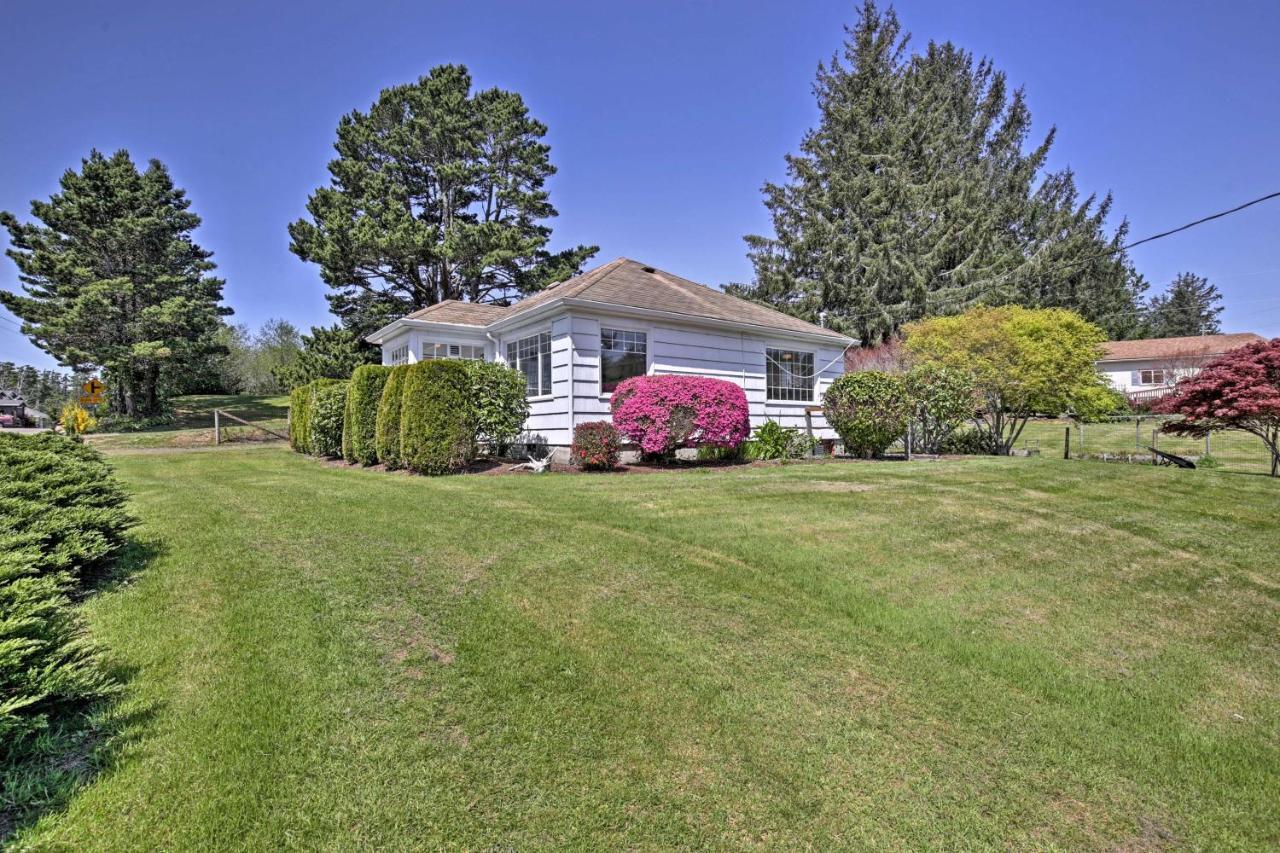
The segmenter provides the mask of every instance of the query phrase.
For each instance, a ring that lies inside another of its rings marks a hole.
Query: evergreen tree
[[[1150,337],[1190,336],[1221,333],[1220,315],[1223,310],[1221,292],[1205,277],[1185,272],[1177,275],[1165,292],[1151,299],[1147,317],[1147,330]]]
[[[577,273],[598,248],[582,246],[552,255],[546,248],[552,230],[544,222],[557,214],[543,185],[553,172],[543,124],[532,118],[519,94],[494,88],[473,93],[471,77],[464,66],[438,66],[415,83],[384,90],[367,114],[356,110],[341,119],[337,133],[337,158],[330,163],[331,185],[317,189],[307,202],[309,216],[290,225],[291,250],[302,259],[320,264],[322,279],[335,291],[328,296],[332,310],[359,337],[410,311],[448,299],[505,302]]]
[[[1031,118],[1022,90],[1010,91],[1004,75],[987,59],[979,60],[949,43],[931,43],[923,53],[908,55],[908,39],[892,9],[882,13],[867,0],[840,56],[819,66],[815,88],[821,119],[805,136],[799,154],[787,157],[789,181],[764,186],[765,203],[772,215],[774,235],[746,237],[756,279],[749,285],[730,285],[730,290],[813,321],[825,315],[829,325],[875,345],[910,319],[958,311],[978,301],[1071,307],[1115,334],[1122,334],[1144,286],[1122,253],[1102,254],[1119,247],[1125,228],[1108,237],[1104,225],[1112,200],[1080,199],[1071,173],[1043,174],[1054,131],[1028,149]]]
[[[0,213],[0,222],[8,229],[12,247],[7,253],[18,267],[25,295],[0,291],[0,303],[23,320],[22,329],[36,345],[64,364],[80,370],[100,369],[105,373],[114,409],[133,417],[160,412],[165,397],[217,350],[213,337],[222,316],[232,312],[220,304],[223,280],[206,275],[214,268],[210,253],[197,246],[190,235],[200,223],[182,189],[176,188],[165,166],[155,159],[141,173],[124,149],[107,158],[94,149],[78,171],[68,170],[60,181],[61,190],[46,202],[32,201],[31,212],[38,223],[21,224],[11,212]]]
[[[282,388],[291,389],[320,378],[349,379],[355,368],[363,364],[375,364],[380,362],[380,350],[365,343],[350,330],[338,326],[328,327],[312,327],[310,335],[302,335],[302,349],[290,362],[277,368],[273,373]]]

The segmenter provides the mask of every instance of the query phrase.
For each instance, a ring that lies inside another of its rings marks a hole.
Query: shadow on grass
[[[133,746],[140,742],[160,707],[155,703],[145,705],[129,701],[128,687],[138,668],[113,662],[108,665],[108,675],[122,689],[113,697],[88,705],[51,712],[49,728],[0,749],[0,849],[20,840],[19,836],[46,816],[64,811],[78,791],[98,777],[110,772],[131,754]],[[86,597],[107,592],[123,587],[165,550],[159,543],[130,539],[111,566],[85,581]]]

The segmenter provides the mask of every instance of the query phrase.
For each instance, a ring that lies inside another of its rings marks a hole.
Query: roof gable
[[[1239,333],[1107,342],[1103,344],[1105,354],[1101,361],[1115,361],[1209,357],[1219,355],[1247,344],[1265,339],[1253,332]]]
[[[510,306],[447,301],[414,312],[406,316],[406,320],[484,327],[516,318],[563,300],[573,300],[620,308],[637,309],[688,316],[691,322],[710,320],[827,338],[843,343],[849,340],[846,336],[773,309],[689,280],[627,258],[619,258],[571,278],[551,285]],[[377,337],[389,331],[389,327],[373,335]]]

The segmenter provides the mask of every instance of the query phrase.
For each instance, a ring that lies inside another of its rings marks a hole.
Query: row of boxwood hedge
[[[135,521],[125,506],[127,497],[98,452],[70,439],[50,433],[28,436],[0,433],[0,568],[0,761],[7,765],[19,755],[30,736],[48,727],[54,715],[119,689],[107,670],[101,650],[89,640],[73,600],[84,593],[86,580],[112,558],[125,541],[125,533]]]
[[[515,439],[528,415],[524,376],[500,364],[446,359],[393,367],[367,365],[356,369],[350,381],[322,380],[294,389],[291,395],[290,442],[295,450],[320,456],[341,457],[352,463],[383,465],[428,474],[441,474],[461,470],[475,459],[479,447],[486,446],[499,454]]]

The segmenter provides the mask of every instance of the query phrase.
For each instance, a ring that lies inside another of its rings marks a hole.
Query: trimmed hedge
[[[371,465],[377,462],[376,441],[377,415],[382,393],[392,368],[379,365],[362,365],[353,372],[347,394],[342,433],[342,456],[347,462]]]
[[[310,434],[312,387],[309,383],[295,388],[290,391],[289,404],[289,440],[291,448],[296,452],[305,453],[309,451],[310,443]]]
[[[290,393],[289,436],[291,448],[300,453],[314,453],[314,427],[317,393],[322,388],[344,381],[330,378],[321,378],[292,389]],[[340,447],[341,437],[339,432],[338,442]],[[341,417],[339,412],[339,430]]]
[[[617,466],[621,452],[622,438],[617,428],[607,421],[595,421],[578,424],[574,429],[573,440],[570,450],[571,461],[585,470],[611,470]]]
[[[391,368],[386,379],[378,406],[375,427],[375,452],[377,461],[390,469],[401,467],[401,454],[400,425],[404,383],[409,365],[400,365]]]
[[[0,434],[0,538],[0,762],[16,759],[27,737],[48,727],[53,714],[119,690],[107,669],[102,651],[88,640],[73,596],[83,592],[83,576],[104,564],[120,548],[134,519],[125,508],[126,495],[99,454],[76,441],[49,433],[27,436]]]
[[[456,472],[466,467],[475,457],[475,419],[470,397],[472,389],[471,375],[463,362],[450,359],[417,362],[406,369],[401,399],[400,428],[401,460],[405,467],[417,473],[435,475]]]
[[[463,362],[470,376],[471,386],[469,400],[473,410],[477,442],[486,443],[494,454],[502,455],[522,431],[529,414],[526,379],[522,373],[499,363],[468,360]]]
[[[313,391],[313,406],[311,414],[310,437],[311,451],[313,455],[325,457],[338,457],[342,455],[343,427],[347,393],[349,382],[345,380],[332,380],[316,385]]]
[[[874,371],[841,374],[824,394],[823,405],[826,420],[843,440],[846,452],[862,458],[878,457],[896,440],[905,435],[912,412],[912,405],[904,378],[900,375]]]

